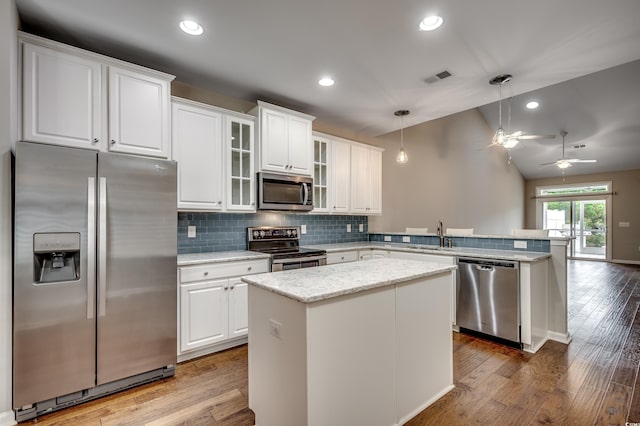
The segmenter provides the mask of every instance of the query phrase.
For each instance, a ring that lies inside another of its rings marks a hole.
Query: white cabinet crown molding
[[[278,111],[289,115],[293,115],[311,121],[315,120],[316,117],[311,115],[290,109],[280,106],[263,101],[257,100],[258,107],[268,108],[269,109]]]
[[[18,38],[21,43],[26,42],[54,49],[59,50],[89,59],[101,62],[106,65],[127,68],[134,71],[141,72],[154,77],[170,81],[175,79],[174,75],[142,66],[104,55],[99,54],[66,44],[55,41],[31,34],[20,31],[18,31]]]
[[[239,118],[251,121],[255,121],[256,116],[250,115],[245,113],[227,109],[217,106],[189,99],[176,96],[171,96],[171,102],[177,102],[182,104],[189,105],[195,107],[207,109],[226,115],[230,115]]]

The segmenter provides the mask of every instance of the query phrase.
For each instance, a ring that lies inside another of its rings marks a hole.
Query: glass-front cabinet
[[[329,155],[330,144],[329,140],[314,135],[314,208],[313,212],[325,212],[329,211],[328,204],[328,188],[329,184],[328,179],[328,163],[327,159]]]
[[[227,211],[255,211],[254,190],[254,163],[253,159],[254,151],[254,132],[253,128],[254,124],[252,120],[229,116],[226,117],[226,129],[228,152]]]

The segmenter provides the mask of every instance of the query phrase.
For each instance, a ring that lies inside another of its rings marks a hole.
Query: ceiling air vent
[[[452,73],[446,70],[443,71],[438,73],[432,76],[426,78],[424,81],[429,84],[432,84],[439,81],[449,77],[452,76]]]

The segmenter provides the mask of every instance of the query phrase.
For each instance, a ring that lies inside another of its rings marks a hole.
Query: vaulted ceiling
[[[511,99],[511,130],[557,134],[562,130],[568,131],[567,145],[586,145],[571,156],[598,159],[598,163],[576,165],[571,172],[585,173],[640,168],[640,24],[640,2],[636,0],[537,0],[434,0],[327,0],[321,1],[275,0],[252,1],[152,0],[16,0],[23,30],[173,74],[182,82],[246,100],[264,99],[309,113],[333,125],[374,136],[397,130],[401,122],[392,113],[399,108],[412,110],[404,125],[416,124],[479,106],[492,128],[497,128],[498,87],[489,85],[489,79],[505,72],[515,78],[503,88],[503,97]],[[558,171],[538,164],[555,160],[561,156],[561,137],[548,141],[527,141],[511,151],[515,163],[526,178],[556,175]],[[201,37],[188,36],[178,29],[178,22],[187,18],[197,20],[206,30]],[[418,23],[428,14],[438,14],[445,20],[441,28],[431,32],[419,32]],[[538,98],[541,104],[537,111],[523,111],[519,103],[530,97]],[[430,84],[424,80],[446,69],[453,76]],[[337,83],[331,87],[318,86],[318,79],[329,74]]]

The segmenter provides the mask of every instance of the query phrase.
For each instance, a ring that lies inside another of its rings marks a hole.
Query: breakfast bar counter
[[[257,425],[348,425],[359,424],[389,426],[403,424],[453,388],[451,316],[452,274],[457,266],[388,258],[247,276],[242,278],[249,285],[249,407],[255,412]]]

